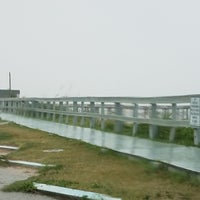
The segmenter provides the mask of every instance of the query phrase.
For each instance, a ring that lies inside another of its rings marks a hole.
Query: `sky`
[[[200,94],[200,0],[89,0],[0,0],[0,88],[8,89],[8,72],[12,73],[12,88],[21,90],[21,97],[58,97],[81,96],[129,96],[138,97]]]

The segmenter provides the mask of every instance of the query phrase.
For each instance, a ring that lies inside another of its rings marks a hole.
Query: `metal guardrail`
[[[78,117],[81,118],[80,125],[84,127],[85,118],[89,118],[90,122],[90,126],[92,129],[95,125],[96,118],[101,124],[101,129],[104,130],[105,126],[105,122],[107,119],[115,121],[114,130],[119,133],[122,128],[123,123],[129,123],[133,124],[133,129],[132,134],[135,135],[139,124],[149,124],[149,136],[152,140],[158,133],[158,126],[170,127],[170,133],[169,140],[172,141],[174,140],[177,127],[190,127],[190,103],[192,97],[200,98],[200,95],[186,95],[184,96],[152,97],[143,98],[137,97],[79,97],[57,98],[16,98],[0,99],[0,107],[1,111],[25,116],[38,118],[67,123],[70,115],[73,119],[73,125],[78,125]],[[200,144],[200,139],[197,132],[194,131],[194,144]]]

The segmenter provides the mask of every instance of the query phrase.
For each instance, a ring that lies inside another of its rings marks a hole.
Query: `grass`
[[[164,167],[155,168],[147,162],[143,160],[129,160],[127,156],[122,156],[110,150],[104,151],[97,147],[75,140],[65,138],[33,129],[27,128],[13,124],[0,126],[0,133],[6,133],[12,137],[0,141],[0,145],[15,145],[20,147],[19,151],[14,151],[7,156],[8,159],[23,160],[43,163],[48,164],[55,164],[56,166],[52,168],[49,167],[41,168],[38,175],[27,180],[14,183],[6,188],[6,190],[17,191],[23,191],[27,192],[34,191],[32,182],[37,182],[90,191],[107,194],[116,197],[120,197],[124,200],[141,200],[145,199],[156,200],[183,199],[188,199],[195,200],[199,199],[200,192],[199,188],[200,184],[195,176],[191,178],[190,176],[170,172]],[[49,149],[54,149],[57,148],[63,148],[63,152],[46,153],[42,150]]]

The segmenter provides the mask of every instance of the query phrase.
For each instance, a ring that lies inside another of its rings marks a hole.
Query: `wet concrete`
[[[180,145],[175,144],[171,144],[156,142],[151,140],[128,136],[113,134],[87,128],[76,127],[58,123],[35,119],[23,117],[16,115],[10,114],[0,113],[0,118],[11,121],[31,128],[38,129],[51,133],[54,133],[64,137],[76,139],[95,145],[111,149],[115,151],[132,155],[141,157],[152,160],[158,161],[172,165],[181,168],[189,170],[200,173],[200,148],[194,147],[188,147]]]

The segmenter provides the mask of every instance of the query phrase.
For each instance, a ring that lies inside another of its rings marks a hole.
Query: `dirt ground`
[[[37,194],[28,194],[16,192],[5,192],[1,191],[1,190],[3,187],[16,181],[23,180],[27,179],[28,178],[37,174],[37,169],[23,167],[17,166],[14,166],[10,167],[0,167],[0,196],[0,200],[28,200],[56,200],[55,198]],[[0,149],[0,156],[8,154],[11,150],[4,149]]]

